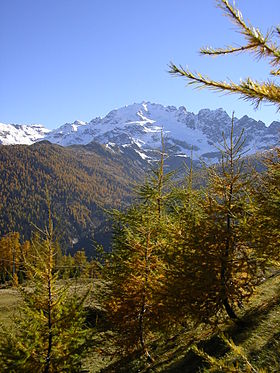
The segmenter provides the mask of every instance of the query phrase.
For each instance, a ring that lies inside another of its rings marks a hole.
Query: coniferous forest
[[[183,175],[167,167],[168,152],[163,135],[158,161],[151,164],[150,170],[144,172],[134,160],[107,152],[104,146],[92,143],[85,149],[77,146],[65,148],[45,142],[27,146],[0,146],[1,193],[0,218],[0,372],[233,372],[278,372],[280,368],[279,276],[280,220],[280,147],[247,159],[244,149],[245,132],[235,133],[235,120],[233,112],[229,138],[217,145],[221,154],[219,163],[194,168],[190,162]],[[279,27],[271,34],[264,35],[256,28],[246,23],[237,9],[226,0],[220,0],[219,5],[235,24],[245,38],[244,46],[221,49],[204,48],[201,54],[214,55],[248,52],[267,59],[276,78],[280,75],[280,50],[273,38],[280,36]],[[215,90],[238,94],[257,105],[264,100],[280,107],[280,87],[273,81],[258,82],[250,78],[239,83],[215,81],[199,73],[195,74],[171,63],[171,73],[187,79],[188,83]]]

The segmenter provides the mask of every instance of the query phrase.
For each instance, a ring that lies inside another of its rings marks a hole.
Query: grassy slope
[[[93,348],[85,362],[85,371],[92,372],[130,372],[160,372],[177,373],[198,372],[205,364],[190,348],[193,343],[197,343],[199,348],[216,357],[225,356],[228,361],[235,359],[217,336],[220,331],[224,332],[228,337],[232,338],[236,345],[241,346],[251,363],[258,369],[263,368],[268,372],[280,372],[279,356],[280,350],[280,306],[279,302],[280,290],[280,280],[279,276],[267,280],[259,287],[251,301],[242,312],[240,316],[242,322],[239,326],[229,322],[220,326],[218,331],[200,325],[197,329],[182,333],[163,343],[155,344],[150,348],[156,361],[152,366],[146,364],[142,359],[124,359],[120,361],[107,355],[108,350],[112,348],[110,344],[110,332],[107,336],[107,346],[102,345],[102,335],[98,335],[93,343]],[[13,289],[0,289],[0,322],[11,325],[12,316],[16,309],[19,301],[19,297],[17,291]],[[93,298],[88,306],[96,306]]]
[[[12,317],[16,310],[18,306],[20,299],[18,292],[14,289],[0,289],[0,322],[6,325],[12,323]]]
[[[229,338],[232,338],[235,344],[242,347],[245,353],[253,365],[258,368],[264,368],[269,372],[278,372],[280,368],[280,363],[278,359],[280,348],[280,310],[279,297],[280,293],[279,276],[268,280],[259,287],[251,301],[242,312],[240,325],[236,325],[231,323],[220,326],[220,331],[224,332]],[[197,357],[192,351],[188,351],[183,358],[175,352],[171,359],[164,364],[160,364],[152,371],[162,371],[171,373],[188,372],[198,372],[203,365],[201,358]],[[198,343],[199,348],[204,350],[210,355],[217,357],[223,356],[227,350],[225,346],[217,336],[218,332],[215,331],[213,335],[204,339],[202,333],[202,341]],[[234,358],[230,352],[227,359],[230,363]],[[207,329],[203,332],[207,335]]]
[[[152,354],[156,361],[153,365],[148,365],[140,359],[123,360],[110,365],[102,371],[107,373],[118,372],[142,372],[191,373],[198,372],[207,366],[200,357],[195,354],[191,348],[194,342],[199,348],[211,356],[222,358],[230,363],[237,357],[233,355],[218,336],[222,331],[228,338],[232,338],[235,344],[242,347],[249,360],[258,371],[261,367],[268,372],[280,372],[280,366],[279,356],[280,350],[280,305],[279,301],[280,291],[280,280],[279,276],[267,280],[258,288],[250,303],[239,313],[241,321],[240,325],[236,325],[232,322],[228,322],[216,328],[207,327],[200,325],[197,329],[186,332],[174,337],[166,342],[151,347]],[[238,368],[238,372],[242,372],[242,368]]]

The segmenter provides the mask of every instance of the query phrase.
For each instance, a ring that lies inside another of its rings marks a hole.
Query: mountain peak
[[[33,124],[29,125],[23,124],[8,124],[0,123],[0,144],[4,145],[17,144],[25,144],[29,145],[39,140],[44,138],[50,131],[40,124]]]
[[[44,139],[65,146],[79,144],[84,145],[94,141],[104,145],[113,144],[125,148],[131,147],[143,158],[152,159],[155,154],[154,150],[161,147],[161,132],[163,132],[168,153],[176,156],[185,157],[190,154],[190,149],[194,149],[193,155],[194,159],[209,159],[213,162],[217,160],[217,151],[214,145],[222,141],[222,133],[229,137],[231,122],[231,117],[221,108],[214,110],[202,109],[196,114],[188,112],[184,106],[177,107],[170,105],[166,106],[148,101],[143,101],[139,103],[134,103],[111,111],[103,118],[94,118],[88,123],[80,120],[70,123],[66,123],[57,129],[50,131],[39,125],[28,126],[20,125],[0,125],[0,143],[5,144],[29,144]],[[270,127],[266,127],[263,122],[257,121],[244,115],[241,119],[235,118],[235,127],[238,133],[244,128],[246,137],[245,146],[252,152],[270,147],[276,144],[278,139],[276,135],[280,122],[274,122]]]

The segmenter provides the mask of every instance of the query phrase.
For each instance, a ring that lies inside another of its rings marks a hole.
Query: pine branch
[[[271,70],[270,74],[276,76],[280,76],[280,69],[276,69],[278,70]]]
[[[212,56],[223,55],[234,53],[239,53],[245,51],[250,51],[254,53],[257,58],[266,57],[271,58],[270,64],[273,66],[278,66],[280,62],[280,50],[272,40],[272,32],[268,31],[265,36],[261,32],[258,28],[256,28],[245,22],[241,13],[238,9],[236,9],[230,4],[228,0],[218,0],[218,5],[224,12],[226,16],[228,16],[239,29],[241,34],[244,36],[247,41],[247,45],[236,47],[230,46],[223,48],[217,48],[207,47],[201,48],[200,53],[203,55],[208,55]],[[278,26],[275,31],[279,37],[280,34],[280,30]]]
[[[200,49],[200,54],[205,55],[215,56],[219,55],[223,55],[233,53],[239,53],[246,50],[249,50],[257,46],[257,43],[255,46],[249,45],[245,46],[235,47],[229,46],[225,48],[220,48],[204,47]]]
[[[258,58],[264,57],[268,57],[272,58],[271,64],[275,66],[279,65],[280,61],[280,51],[278,47],[271,41],[272,32],[268,31],[264,37],[260,30],[245,22],[242,15],[240,11],[230,4],[228,0],[218,0],[218,5],[231,20],[238,28],[240,32],[244,36],[247,41],[247,45],[239,48],[234,48],[230,47],[226,49],[217,49],[216,54],[214,49],[210,48],[209,50],[204,48],[201,51],[202,54],[207,54],[214,55],[232,53],[236,52],[240,52],[243,50],[250,50],[255,53]],[[279,33],[279,28],[275,30]]]
[[[277,105],[280,111],[280,86],[272,82],[262,82],[254,81],[248,77],[246,80],[242,80],[239,84],[229,81],[230,82],[224,81],[214,81],[210,79],[210,78],[199,73],[193,73],[189,70],[185,70],[182,66],[177,66],[171,62],[169,72],[174,75],[180,76],[185,78],[189,81],[188,84],[195,84],[199,88],[204,88],[206,87],[213,90],[227,93],[229,94],[234,93],[240,94],[242,98],[246,100],[251,101],[258,107],[263,100]]]

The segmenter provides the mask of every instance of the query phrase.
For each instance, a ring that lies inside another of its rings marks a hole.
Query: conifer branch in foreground
[[[251,52],[258,58],[267,58],[272,68],[270,74],[276,77],[280,75],[280,49],[273,39],[275,33],[279,38],[280,30],[277,26],[274,33],[268,31],[265,35],[258,29],[245,22],[240,11],[230,4],[229,0],[218,0],[218,5],[237,27],[239,32],[243,35],[246,41],[245,45],[236,47],[230,46],[223,48],[219,48],[205,47],[200,50],[200,54],[213,56],[230,54],[234,53]],[[258,81],[251,78],[242,79],[238,84],[231,81],[219,81],[213,80],[206,75],[199,73],[195,73],[171,62],[169,66],[170,68],[169,72],[174,75],[188,79],[188,84],[194,84],[199,88],[206,88],[231,94],[232,93],[239,94],[244,99],[252,102],[257,108],[262,101],[264,101],[275,104],[278,110],[280,109],[280,86],[273,81],[268,79],[265,81]]]

